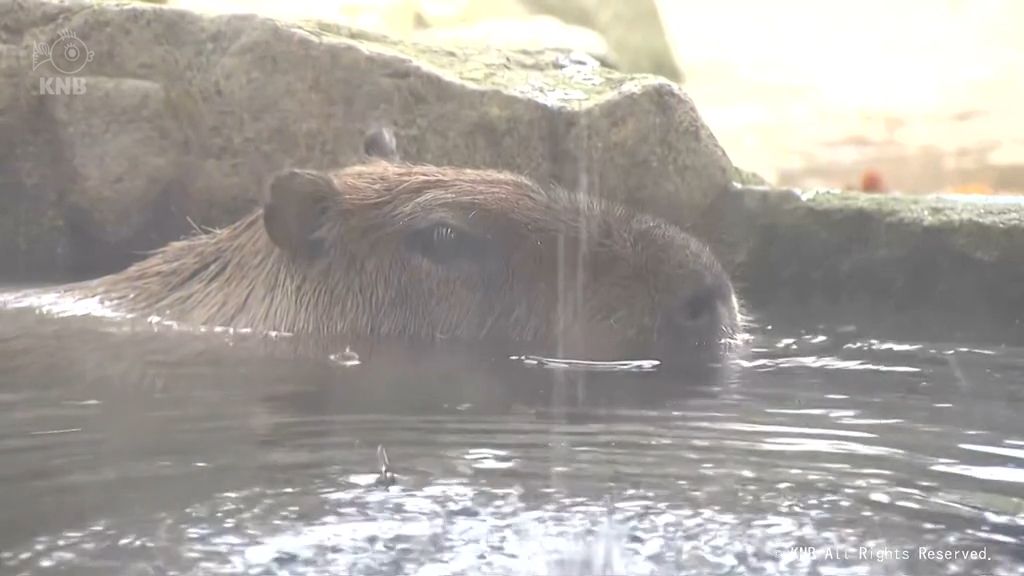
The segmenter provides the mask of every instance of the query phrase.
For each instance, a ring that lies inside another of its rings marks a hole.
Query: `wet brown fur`
[[[671,225],[592,198],[555,189],[545,191],[523,177],[497,171],[444,168],[389,162],[374,162],[325,173],[307,173],[326,182],[321,224],[312,236],[323,249],[316,255],[285,249],[268,235],[262,208],[229,227],[173,242],[127,270],[75,287],[76,296],[98,297],[115,310],[162,317],[182,323],[298,333],[360,337],[400,337],[426,341],[449,339],[542,342],[548,352],[566,341],[587,341],[591,357],[640,351],[659,345],[719,348],[738,334],[739,317],[727,275],[705,246]],[[409,248],[410,233],[443,223],[489,247],[485,258],[438,265]],[[661,326],[696,294],[714,288],[719,315],[710,328],[695,322],[693,332],[666,343]],[[580,347],[570,346],[562,352],[580,352]]]

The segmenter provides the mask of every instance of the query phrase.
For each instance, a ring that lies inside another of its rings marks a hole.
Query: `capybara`
[[[428,342],[457,341],[494,343],[515,351],[595,360],[652,357],[670,364],[680,360],[719,361],[740,333],[740,315],[730,278],[706,246],[671,224],[583,194],[554,187],[546,190],[524,177],[501,171],[415,165],[398,161],[391,131],[374,130],[365,139],[368,162],[331,171],[285,169],[270,178],[263,206],[235,224],[171,243],[123,271],[75,286],[75,296],[98,297],[115,311],[159,316],[182,323],[360,339],[409,339]]]

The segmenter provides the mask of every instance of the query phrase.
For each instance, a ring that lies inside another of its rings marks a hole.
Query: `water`
[[[52,318],[20,309],[0,311],[0,574],[151,575],[190,574],[1024,574],[1024,349],[951,343],[883,342],[849,328],[817,328],[807,333],[762,329],[749,354],[722,381],[684,381],[648,371],[581,371],[474,353],[377,350],[353,363],[351,353],[313,359],[296,357],[285,341],[264,342],[247,335],[156,330],[146,322],[88,318]],[[379,445],[386,447],[396,484],[380,483]]]

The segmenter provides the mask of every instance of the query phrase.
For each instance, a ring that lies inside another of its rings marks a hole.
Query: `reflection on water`
[[[52,319],[20,308],[0,311],[0,560],[2,574],[923,574],[1024,574],[1024,357],[1022,349],[876,341],[845,329],[804,335],[763,332],[726,378],[704,381],[647,371],[583,371],[476,353],[354,348],[356,363],[296,355],[288,340],[269,342],[238,334],[155,331],[149,323],[90,318]],[[377,446],[385,446],[397,483],[381,485]]]

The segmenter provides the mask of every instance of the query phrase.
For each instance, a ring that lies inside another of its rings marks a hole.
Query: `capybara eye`
[[[387,128],[380,127],[370,131],[365,135],[364,142],[364,152],[368,157],[394,161],[398,161],[397,143],[393,132]]]
[[[452,225],[442,223],[419,229],[408,236],[407,243],[409,249],[437,264],[445,264],[464,259],[475,259],[482,254],[482,239]]]

